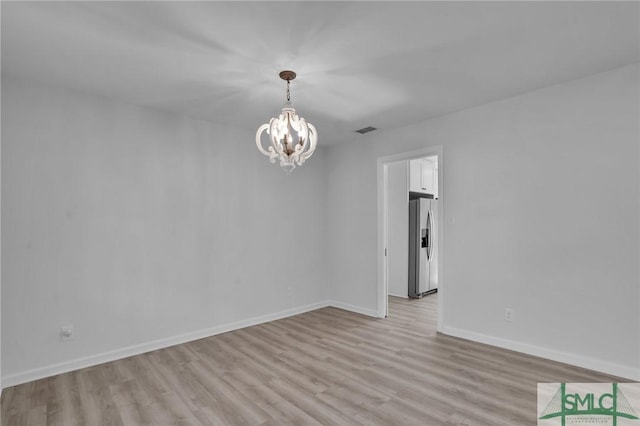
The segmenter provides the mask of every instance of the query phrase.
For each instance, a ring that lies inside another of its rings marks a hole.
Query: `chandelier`
[[[296,78],[296,73],[292,71],[283,71],[279,73],[280,78],[287,81],[287,100],[280,115],[259,127],[256,134],[256,144],[260,152],[269,158],[271,163],[275,163],[278,158],[281,168],[288,174],[297,166],[301,166],[315,151],[317,140],[317,132],[314,126],[298,115],[291,104],[290,93],[290,81]],[[261,136],[264,131],[269,135],[270,146],[265,150],[261,141]]]

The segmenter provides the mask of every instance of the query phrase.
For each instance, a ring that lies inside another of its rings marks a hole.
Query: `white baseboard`
[[[166,338],[88,356],[12,374],[1,378],[0,382],[4,387],[8,387],[92,366],[184,343],[191,341],[213,336],[235,330],[276,320],[296,315],[329,306],[377,318],[377,311],[336,301],[324,301],[252,318]]]
[[[324,301],[265,315],[183,334],[114,350],[30,370],[12,374],[2,377],[1,381],[4,387],[8,387],[79,369],[88,367],[172,346],[259,324],[296,315],[332,305],[328,301]]]
[[[409,298],[407,294],[395,294],[390,292],[388,295],[390,296],[402,298],[407,299]]]
[[[465,339],[498,347],[571,365],[619,377],[636,381],[640,381],[640,371],[636,368],[587,357],[578,354],[563,352],[516,341],[494,337],[471,331],[447,326],[443,326],[442,330],[442,334]]]
[[[376,310],[354,305],[333,300],[328,301],[328,305],[337,308],[342,309],[353,312],[376,318],[380,317],[379,316]]]
[[[30,370],[9,375],[1,379],[0,395],[3,387],[8,387],[79,369],[88,367],[176,345],[267,322],[292,316],[329,306],[377,318],[376,310],[332,300],[328,300],[231,323],[127,347]],[[498,338],[458,328],[443,326],[442,334],[465,339],[544,358],[640,382],[640,371],[634,368],[582,356],[577,354],[567,353],[510,340]]]

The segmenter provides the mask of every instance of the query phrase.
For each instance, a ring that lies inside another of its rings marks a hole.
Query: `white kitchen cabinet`
[[[422,159],[414,159],[409,161],[409,190],[415,192],[423,192],[422,185]]]
[[[437,164],[433,161],[429,159],[414,159],[409,161],[409,190],[411,191],[432,194],[437,198]]]

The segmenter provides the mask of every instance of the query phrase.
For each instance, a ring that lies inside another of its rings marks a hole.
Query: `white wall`
[[[312,306],[329,298],[343,306],[375,313],[377,309],[376,277],[376,158],[433,145],[444,145],[445,278],[446,296],[444,331],[522,350],[546,350],[549,357],[562,354],[583,365],[633,376],[639,369],[639,237],[638,66],[631,66],[453,114],[317,152],[307,164],[288,177],[259,154],[253,144],[253,133],[81,94],[35,86],[2,78],[2,285],[1,316],[3,385],[106,353],[255,318]],[[73,323],[77,339],[67,344],[59,343],[59,326]],[[516,310],[516,322],[507,324],[501,319],[506,305]]]
[[[388,258],[388,294],[394,296],[408,298],[408,292],[408,203],[408,161],[389,162],[388,169]]]
[[[1,334],[2,328],[2,302],[1,298],[2,288],[2,271],[1,260],[0,263],[0,396],[1,398],[3,388],[2,379],[2,332]],[[0,192],[2,187],[2,166],[1,153],[0,156]],[[2,221],[1,219],[2,215],[1,200],[1,195],[0,198],[0,237],[2,233],[1,226]],[[2,257],[2,244],[0,244],[0,260]],[[0,109],[0,118],[1,116],[1,107]],[[0,149],[1,152],[1,146]]]
[[[328,151],[329,240],[335,249],[329,254],[334,299],[372,311],[377,306],[376,291],[376,158],[433,145],[443,145],[444,185],[444,268],[441,285],[446,289],[443,324],[445,332],[639,379],[640,314],[639,303],[639,152],[639,88],[637,64],[430,120],[417,125],[371,135],[364,139],[338,145]],[[515,309],[516,321],[509,324],[502,319],[505,306]],[[448,224],[453,216],[456,225]]]
[[[149,342],[172,343],[172,338],[266,315],[299,310],[326,300],[329,295],[326,281],[325,152],[320,148],[305,165],[288,176],[255,149],[254,133],[86,95],[40,87],[2,77],[2,85],[2,359],[4,386],[83,364],[73,361],[88,357],[88,361],[122,355],[123,348],[139,349]],[[74,324],[76,339],[68,343],[60,343],[59,326]]]

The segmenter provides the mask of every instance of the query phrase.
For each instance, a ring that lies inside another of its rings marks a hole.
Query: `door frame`
[[[381,318],[388,316],[388,270],[386,250],[388,246],[388,164],[394,162],[437,155],[438,159],[438,215],[440,219],[437,226],[438,234],[438,300],[437,331],[441,333],[443,324],[443,307],[446,293],[443,276],[444,242],[445,238],[444,231],[444,158],[442,145],[437,145],[415,150],[386,156],[378,157],[377,162],[377,194],[378,198],[377,215],[378,254],[377,259],[377,297],[378,303],[377,316]]]

